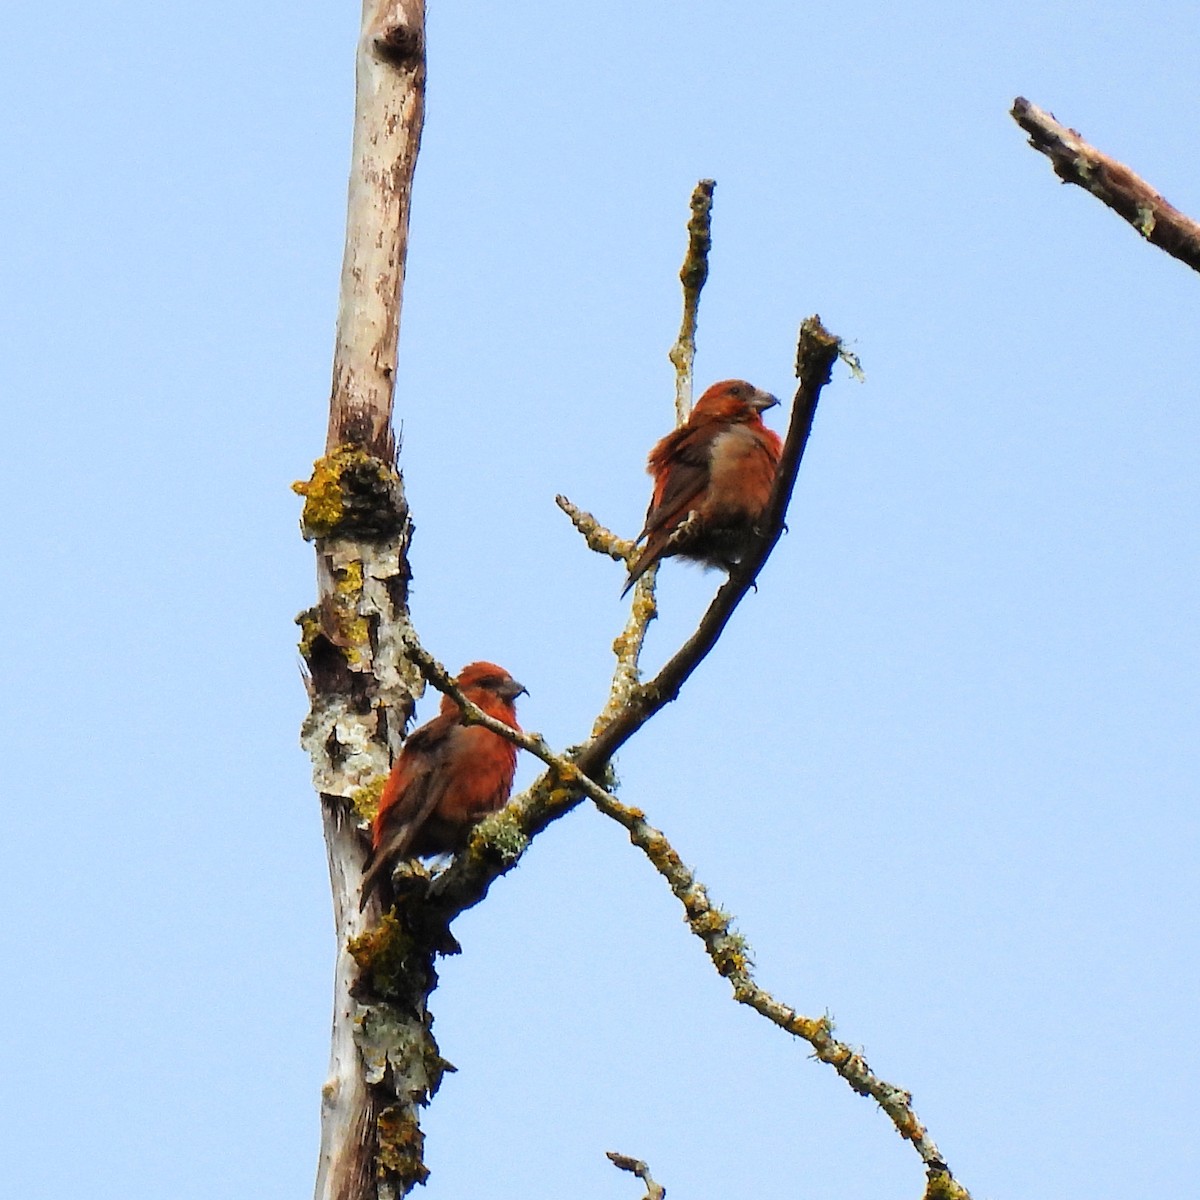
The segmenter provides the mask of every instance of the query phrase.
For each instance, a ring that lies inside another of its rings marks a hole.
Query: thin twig
[[[606,1155],[611,1162],[619,1169],[631,1173],[644,1182],[647,1188],[646,1200],[665,1200],[666,1190],[654,1181],[645,1162],[610,1150]]]
[[[1012,117],[1030,136],[1030,145],[1047,156],[1061,180],[1084,188],[1116,212],[1150,242],[1200,272],[1200,224],[1171,205],[1147,182],[1121,163],[1087,143],[1076,131],[1061,124],[1054,116],[1021,97],[1016,97],[1011,110]]]
[[[688,223],[688,246],[679,275],[683,290],[683,316],[679,334],[668,355],[676,371],[676,426],[686,423],[691,407],[696,332],[700,294],[708,275],[708,254],[711,247],[711,208],[715,180],[701,180],[694,190],[690,202],[691,216]],[[629,617],[621,634],[613,641],[613,651],[617,659],[606,705],[594,724],[592,734],[595,738],[617,719],[630,700],[641,681],[640,657],[649,627],[657,615],[655,589],[657,566],[646,571],[636,583]],[[637,543],[619,538],[561,494],[555,500],[584,537],[590,549],[630,565]]]
[[[751,1008],[787,1032],[808,1042],[819,1060],[828,1064],[859,1094],[875,1099],[903,1138],[910,1141],[929,1170],[949,1174],[942,1155],[913,1109],[910,1093],[877,1077],[870,1069],[862,1055],[834,1037],[830,1017],[808,1018],[777,1000],[753,979],[749,949],[744,938],[734,931],[732,916],[711,903],[707,892],[661,832],[650,825],[641,811],[623,804],[609,793],[599,796],[587,789],[597,808],[626,829],[632,843],[641,849],[684,907],[687,925],[703,944],[718,973],[729,980],[736,1001]]]
[[[688,223],[689,242],[679,277],[684,290],[683,314],[679,335],[668,356],[676,371],[676,424],[683,425],[688,418],[692,406],[693,366],[696,351],[695,342],[700,294],[708,276],[708,255],[711,248],[711,212],[715,180],[707,179],[698,182],[690,200],[691,216]]]
[[[653,564],[635,583],[630,611],[625,627],[613,642],[612,649],[617,659],[606,705],[593,724],[592,737],[598,737],[620,714],[630,701],[641,681],[640,658],[649,626],[658,614],[655,586],[657,574],[657,564]]]
[[[590,513],[573,504],[566,496],[559,494],[555,499],[558,506],[568,516],[579,533],[583,536],[588,547],[595,552],[606,555],[616,561],[628,564],[634,554],[636,547],[634,542],[620,537],[605,527]]]
[[[445,666],[429,653],[420,642],[413,628],[410,624],[401,633],[407,656],[415,663],[424,678],[437,690],[452,699],[461,711],[467,725],[478,724],[534,755],[551,768],[564,769],[573,776],[577,773],[577,769],[552,751],[540,734],[518,730],[489,715],[467,698]]]

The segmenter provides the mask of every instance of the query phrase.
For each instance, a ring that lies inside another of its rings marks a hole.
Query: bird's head
[[[500,708],[511,712],[517,696],[528,693],[526,688],[512,677],[506,670],[491,662],[477,661],[464,667],[455,681],[467,698],[484,710],[496,716],[495,709]],[[448,703],[450,711],[457,708],[449,697],[443,697],[443,710]]]
[[[725,380],[712,385],[701,396],[694,407],[691,419],[733,421],[758,419],[761,413],[780,402],[775,396],[743,380]]]

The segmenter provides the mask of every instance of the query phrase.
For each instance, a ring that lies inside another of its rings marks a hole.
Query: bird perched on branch
[[[435,855],[461,848],[471,827],[488,814],[501,809],[510,797],[518,747],[480,725],[467,725],[455,700],[443,695],[439,715],[412,732],[392,768],[382,792],[379,808],[372,825],[372,846],[367,859],[361,889],[360,908],[364,908],[371,893],[390,877],[395,864],[404,857]],[[481,661],[465,666],[455,681],[467,699],[491,716],[519,731],[513,701],[527,690],[498,665]]]
[[[659,441],[648,456],[648,470],[655,482],[643,529],[636,540],[646,542],[631,564],[623,596],[649,567],[665,556],[676,555],[727,571],[742,558],[765,512],[773,488],[782,449],[780,437],[764,425],[760,414],[778,403],[776,397],[742,380],[726,380],[713,385],[699,398],[686,423]]]

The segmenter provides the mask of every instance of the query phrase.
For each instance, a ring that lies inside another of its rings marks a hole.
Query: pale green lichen
[[[517,818],[506,808],[484,818],[472,831],[469,848],[475,853],[486,853],[497,858],[505,865],[509,865],[520,857],[528,845],[530,839],[521,829]]]

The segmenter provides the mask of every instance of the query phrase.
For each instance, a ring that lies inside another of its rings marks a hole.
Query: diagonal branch
[[[718,973],[729,980],[736,1001],[751,1008],[788,1033],[809,1043],[818,1059],[828,1064],[859,1094],[875,1099],[903,1138],[912,1143],[932,1177],[961,1200],[969,1200],[968,1193],[953,1181],[940,1152],[914,1111],[910,1094],[873,1073],[862,1055],[835,1037],[829,1017],[807,1018],[776,999],[754,980],[746,939],[734,931],[732,917],[710,901],[707,890],[688,869],[662,832],[650,825],[641,810],[626,805],[580,770],[577,760],[554,753],[539,734],[518,731],[484,713],[465,697],[443,666],[427,653],[411,633],[405,635],[408,651],[430,684],[457,703],[469,723],[478,723],[540,758],[550,769],[546,776],[565,796],[588,797],[602,813],[626,828],[632,843],[642,850],[682,904],[689,929],[701,940]],[[481,824],[468,852],[432,884],[430,898],[445,920],[452,919],[453,913],[444,908],[448,890],[443,886],[460,864],[481,856],[473,852],[495,840],[506,819],[514,819],[528,836],[529,799],[519,798],[505,810]]]
[[[513,800],[500,815],[514,827],[509,832],[524,842],[579,804],[584,794],[595,796],[585,783],[604,784],[613,754],[655,715],[677,697],[682,687],[714,645],[740,602],[753,586],[756,577],[782,533],[786,511],[811,428],[821,390],[829,380],[833,362],[844,353],[840,340],[827,332],[815,316],[803,322],[798,343],[796,372],[800,378],[765,526],[753,551],[735,568],[710,605],[695,632],[652,681],[637,687],[612,719],[560,764],[553,764],[533,741],[525,742],[497,721],[494,725],[472,712],[471,718],[529,750],[552,767],[524,793]],[[483,900],[492,882],[515,864],[515,855],[460,854],[434,884],[434,899],[445,922]],[[432,659],[418,654],[409,631],[409,653],[430,683],[442,690],[449,677],[444,670],[436,671]]]
[[[753,549],[732,571],[705,613],[696,631],[650,682],[634,691],[621,713],[584,747],[576,762],[584,772],[595,778],[615,753],[649,719],[678,696],[682,686],[714,646],[739,604],[750,590],[783,531],[786,512],[809,437],[822,388],[829,380],[832,367],[842,351],[841,341],[825,329],[816,315],[803,322],[798,343],[796,372],[800,382],[796,392],[777,475],[762,530]]]
[[[1030,145],[1047,156],[1061,180],[1084,188],[1133,226],[1145,239],[1200,272],[1200,224],[1174,207],[1146,181],[1122,164],[1084,141],[1078,132],[1063,125],[1055,117],[1022,97],[1016,97],[1010,115],[1030,136]]]
[[[446,667],[428,652],[419,640],[414,629],[409,624],[401,633],[407,656],[417,667],[425,678],[436,690],[452,699],[462,712],[464,722],[469,725],[478,724],[537,757],[548,766],[557,770],[564,770],[573,777],[577,774],[577,769],[552,751],[540,734],[517,729],[491,716],[471,701],[459,687]]]
[[[862,1054],[835,1038],[830,1017],[806,1018],[773,997],[753,979],[749,949],[744,938],[734,931],[732,916],[710,902],[708,893],[661,832],[650,825],[641,811],[623,804],[608,792],[599,797],[587,790],[599,810],[626,828],[632,843],[641,849],[684,907],[686,923],[703,944],[718,973],[729,980],[736,1001],[751,1008],[788,1033],[809,1043],[817,1059],[830,1065],[857,1093],[875,1100],[904,1139],[912,1143],[929,1172],[950,1177],[940,1152],[914,1111],[909,1092],[874,1075]],[[959,1188],[959,1195],[968,1200],[966,1190]]]

